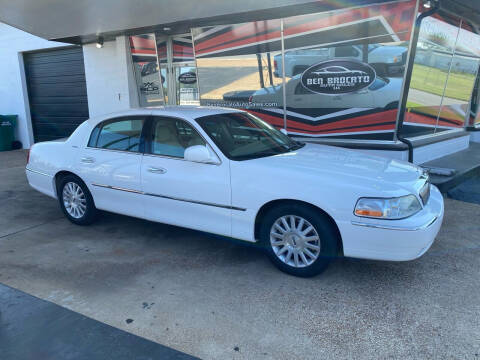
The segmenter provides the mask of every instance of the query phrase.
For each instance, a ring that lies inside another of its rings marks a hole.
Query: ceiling
[[[463,17],[473,24],[476,27],[480,26],[480,0],[441,0],[440,3],[442,9],[454,15]]]
[[[186,32],[193,26],[228,24],[255,20],[277,18],[283,16],[332,10],[344,7],[364,5],[371,3],[391,2],[387,0],[240,0],[88,0],[0,0],[0,21],[46,39],[75,43],[86,43],[95,41],[100,34],[107,40],[121,34],[137,34],[154,31],[162,31],[176,33]],[[441,0],[442,7],[450,12],[467,17],[474,23],[480,24],[480,0]],[[170,30],[164,30],[167,26]]]
[[[30,33],[47,39],[75,43],[86,43],[95,41],[100,34],[107,40],[121,34],[139,34],[155,30],[162,31],[164,27],[170,27],[173,33],[187,32],[194,26],[229,24],[255,20],[264,20],[291,15],[325,11],[341,8],[376,3],[388,2],[392,0],[240,0],[81,0],[0,0],[0,21]]]

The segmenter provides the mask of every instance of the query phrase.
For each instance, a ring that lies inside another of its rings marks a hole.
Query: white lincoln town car
[[[444,214],[443,199],[438,189],[429,183],[428,176],[420,167],[404,162],[371,156],[342,148],[296,142],[260,119],[245,112],[229,109],[182,106],[153,109],[130,110],[85,121],[68,139],[35,144],[30,151],[26,171],[29,183],[33,188],[58,200],[66,217],[75,224],[84,225],[93,222],[99,209],[212,233],[259,244],[266,252],[273,263],[283,271],[298,276],[313,276],[323,271],[333,257],[340,256],[381,260],[400,261],[418,258],[428,250],[440,229]]]

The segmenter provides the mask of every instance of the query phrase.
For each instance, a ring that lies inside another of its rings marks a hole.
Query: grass
[[[413,68],[412,78],[410,87],[418,90],[437,95],[442,96],[447,78],[447,72],[442,70],[418,64],[415,64]],[[447,87],[445,92],[445,96],[451,98],[469,102],[475,79],[475,75],[471,74],[451,72],[448,81]]]

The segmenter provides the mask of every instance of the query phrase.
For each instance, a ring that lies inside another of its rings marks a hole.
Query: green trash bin
[[[12,150],[12,144],[15,139],[14,136],[14,132],[17,121],[17,115],[0,115],[0,151],[5,151]]]

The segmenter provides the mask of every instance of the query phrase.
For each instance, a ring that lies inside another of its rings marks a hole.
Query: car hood
[[[345,181],[350,178],[352,185],[369,188],[377,192],[378,188],[395,191],[401,189],[405,190],[409,193],[419,190],[418,180],[424,173],[423,169],[410,163],[377,156],[368,155],[359,151],[330,146],[314,144],[306,144],[303,148],[287,153],[265,158],[252,160],[263,167],[268,167],[270,172],[285,171],[296,173],[302,177],[323,178],[328,177],[330,181],[337,179]]]

